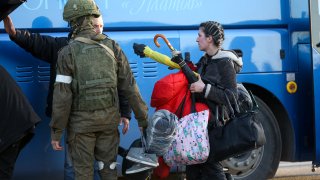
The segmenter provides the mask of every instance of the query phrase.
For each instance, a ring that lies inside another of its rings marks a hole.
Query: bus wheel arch
[[[281,102],[273,95],[270,92],[263,88],[250,84],[244,84],[247,89],[251,90],[254,95],[262,100],[270,109],[275,117],[277,122],[280,129],[282,145],[281,161],[290,161],[294,159],[295,147],[294,137],[295,135],[294,130],[292,124],[289,119],[289,116],[287,112]]]

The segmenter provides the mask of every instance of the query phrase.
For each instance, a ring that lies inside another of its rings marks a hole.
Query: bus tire
[[[246,153],[222,161],[223,166],[224,166],[226,171],[233,175],[234,179],[241,180],[255,180],[260,179],[262,180],[272,178],[275,174],[278,168],[281,156],[282,147],[281,136],[280,130],[276,119],[274,115],[268,106],[259,98],[255,96],[257,102],[259,107],[259,111],[256,115],[256,119],[262,123],[265,132],[266,138],[266,144],[262,147]]]

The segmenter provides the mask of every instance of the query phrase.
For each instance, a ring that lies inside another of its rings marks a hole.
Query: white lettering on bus
[[[129,0],[126,1],[122,3],[122,8],[129,8],[129,13],[132,14],[138,14],[143,12],[143,11],[147,13],[152,12],[156,12],[177,11],[189,11],[194,9],[199,8],[202,6],[202,0],[146,0],[136,1],[133,3]]]
[[[67,1],[68,0],[59,0],[59,9],[63,9],[64,6]]]
[[[108,9],[109,5],[108,7],[108,0],[105,0],[105,9]]]
[[[31,4],[35,4],[35,1],[32,1],[32,3],[24,3],[23,2],[23,6],[27,9],[32,11],[37,10],[42,6],[43,2],[44,1],[45,1],[44,6],[45,6],[44,9],[48,9],[48,4],[47,0],[39,0],[39,1],[38,5],[34,7],[30,7],[30,4],[33,5]]]
[[[163,12],[174,11],[178,12],[185,11],[189,11],[202,7],[203,3],[203,0],[143,0],[137,1],[127,0],[123,0],[122,4],[122,8],[129,9],[129,13],[132,14],[148,13],[157,12]],[[46,10],[50,9],[51,5],[56,7],[60,10],[64,8],[64,6],[67,1],[68,0],[54,0],[56,1],[48,0],[34,0],[29,3],[24,3],[23,6],[28,10],[33,11],[43,9],[41,10]],[[103,0],[103,5],[99,3],[98,4],[105,9],[109,9],[109,0],[105,0],[104,2]]]
[[[35,10],[43,9],[47,10],[49,9],[49,5],[48,5],[50,2],[52,6],[52,3],[57,4],[51,0],[52,1],[46,0],[37,0],[39,1],[34,0],[30,3],[23,3],[23,6],[28,10],[34,11]],[[66,0],[58,0],[58,6],[59,10],[63,9],[65,4],[68,1]]]

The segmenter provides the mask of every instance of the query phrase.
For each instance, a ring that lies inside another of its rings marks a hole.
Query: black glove
[[[141,57],[141,58],[146,57],[143,51],[144,51],[144,50],[146,46],[147,45],[134,43],[133,45],[134,53]]]
[[[183,58],[181,54],[182,53],[178,54],[172,57],[171,60],[172,61],[178,64],[182,63],[183,62],[184,62]]]
[[[171,61],[177,63],[178,64],[184,61],[182,57],[181,53],[177,53],[179,54],[175,53],[177,54],[173,55],[173,58],[172,56]],[[175,68],[169,67],[168,68],[169,70],[173,70]]]
[[[176,63],[180,66],[182,71],[185,75],[187,78],[189,83],[193,83],[197,81],[198,79],[191,69],[190,68],[183,59],[181,53],[180,53],[176,55],[170,60]]]

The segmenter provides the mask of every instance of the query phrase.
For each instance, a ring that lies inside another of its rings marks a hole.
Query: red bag
[[[181,70],[179,72],[171,74],[168,75],[159,80],[155,83],[151,98],[151,107],[153,107],[157,110],[161,109],[165,109],[171,112],[172,113],[176,113],[177,110],[184,97],[186,94],[188,87],[188,83],[187,79]],[[183,110],[181,115],[184,116],[190,114],[191,110],[191,99],[187,98],[185,102],[185,107]],[[201,103],[196,103],[196,110],[197,112],[202,111],[208,109],[208,105]]]

